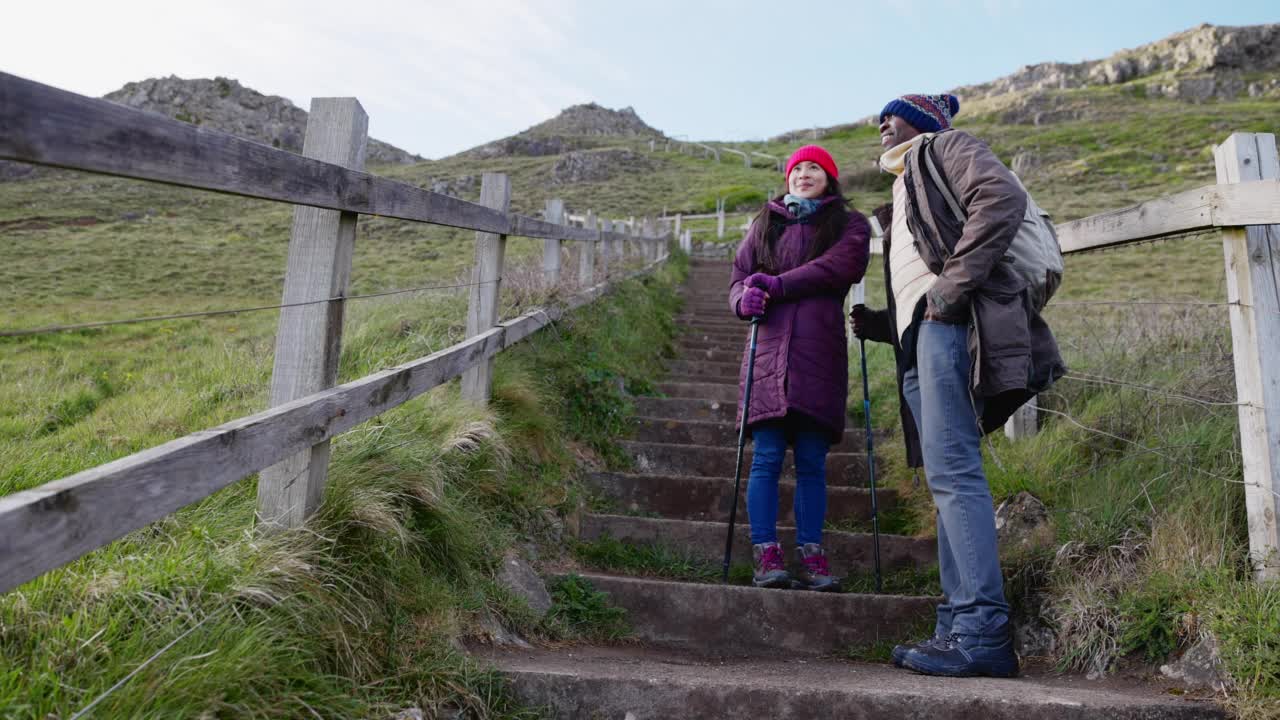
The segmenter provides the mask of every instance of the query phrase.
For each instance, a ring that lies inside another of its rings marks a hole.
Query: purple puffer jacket
[[[848,385],[848,364],[843,301],[852,284],[862,280],[868,261],[870,228],[866,217],[853,210],[841,239],[820,257],[801,264],[817,227],[807,224],[787,225],[776,246],[782,289],[782,297],[770,297],[758,334],[749,425],[797,411],[811,417],[830,430],[833,443],[840,441],[845,426]],[[736,315],[746,279],[757,266],[750,243],[760,230],[758,222],[750,228],[734,259],[729,298],[729,305]],[[769,209],[788,220],[795,217],[776,199],[769,202]],[[745,386],[748,346],[744,350],[740,374],[740,398]],[[737,422],[742,422],[740,399]]]

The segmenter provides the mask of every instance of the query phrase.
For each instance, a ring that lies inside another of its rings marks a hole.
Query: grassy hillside
[[[456,383],[443,386],[336,439],[323,508],[303,530],[262,538],[252,532],[256,485],[252,477],[0,598],[0,717],[68,717],[101,696],[97,717],[388,717],[406,706],[422,707],[430,717],[457,710],[474,717],[533,717],[508,701],[494,676],[461,653],[460,639],[480,642],[510,631],[553,641],[606,631],[590,613],[596,600],[579,592],[542,621],[493,580],[507,552],[554,561],[562,552],[565,523],[581,502],[575,478],[582,467],[624,462],[612,442],[628,410],[628,393],[646,393],[659,373],[674,330],[675,293],[684,268],[678,259],[654,278],[632,282],[499,357],[491,407],[479,409],[459,399]],[[253,316],[0,341],[6,419],[0,441],[0,494],[31,486],[263,407],[270,378],[272,318]],[[341,377],[348,379],[425,354],[457,339],[456,317],[463,304],[449,296],[360,306],[349,319]],[[134,670],[141,672],[117,689],[111,687]]]
[[[31,716],[76,709],[182,631],[213,616],[168,659],[190,658],[183,686],[159,682],[174,666],[161,662],[112,703],[119,715],[144,707],[187,712],[171,692],[218,700],[231,715],[272,702],[349,714],[414,697],[499,710],[485,677],[432,638],[472,631],[486,610],[529,632],[541,632],[491,586],[492,557],[522,537],[548,537],[541,509],[568,510],[574,498],[562,494],[575,458],[611,458],[607,421],[619,411],[613,377],[643,391],[658,371],[671,278],[592,313],[575,332],[547,336],[504,362],[494,413],[463,409],[445,389],[340,441],[331,502],[313,538],[258,545],[246,537],[254,488],[247,482],[0,600],[0,647],[10,671],[0,674],[0,702]],[[1048,626],[1058,642],[1051,657],[1065,667],[1110,671],[1162,661],[1212,631],[1235,684],[1230,698],[1244,714],[1265,717],[1280,701],[1280,591],[1248,582],[1229,336],[1222,306],[1069,305],[1110,300],[1223,301],[1221,245],[1209,235],[1069,258],[1065,285],[1048,313],[1074,375],[1044,397],[1046,432],[1026,443],[990,440],[988,467],[997,501],[1027,488],[1049,504],[1057,527],[1056,551],[1007,559],[1011,592],[1024,618]],[[10,328],[276,303],[280,296],[291,215],[286,206],[108,178],[61,172],[38,180],[0,184],[0,327]],[[275,312],[0,340],[0,493],[33,486],[265,406]],[[1040,204],[1065,221],[1213,181],[1211,147],[1233,131],[1274,131],[1280,102],[1261,98],[1190,104],[1150,97],[1135,84],[1049,93],[1081,119],[1010,125],[1008,106],[993,102],[963,109],[956,125],[986,139],[1005,161],[1016,165]],[[464,198],[477,199],[482,172],[507,172],[513,179],[513,209],[535,215],[550,196],[608,217],[712,210],[718,196],[742,204],[730,227],[782,181],[776,170],[665,152],[631,140],[594,141],[582,153],[627,159],[591,181],[562,182],[564,155],[447,159],[375,171],[425,188],[446,181]],[[441,291],[401,299],[352,302],[344,346],[344,380],[429,352],[461,338],[465,296]],[[454,283],[470,268],[473,233],[372,218],[360,221],[352,282],[355,293]],[[876,128],[860,125],[825,134],[856,207],[868,209],[888,199],[888,183],[872,166],[879,150]],[[928,494],[914,485],[891,441],[884,449],[886,479],[914,498],[909,530],[931,532]],[[897,422],[891,355],[871,346],[875,421],[885,427]],[[526,275],[541,242],[513,239],[508,257]],[[538,297],[528,282],[505,293],[505,317]],[[411,666],[424,669],[387,688],[363,684]],[[800,143],[759,143],[750,147],[785,157]],[[225,684],[198,687],[196,668],[224,676]],[[698,241],[712,238],[714,221],[697,220]],[[874,265],[868,298],[882,297]],[[271,668],[255,676],[238,676],[236,668]],[[214,645],[235,652],[198,658]]]

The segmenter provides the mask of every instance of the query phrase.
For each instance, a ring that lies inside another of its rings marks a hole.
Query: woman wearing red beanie
[[[830,445],[842,438],[845,423],[848,375],[847,345],[842,305],[851,285],[862,279],[868,260],[870,228],[865,216],[850,208],[839,187],[837,165],[825,149],[811,144],[795,151],[786,164],[787,193],[769,201],[754,219],[734,259],[729,299],[733,311],[744,320],[761,316],[751,401],[745,419],[740,406],[738,422],[746,422],[753,444],[753,458],[748,480],[747,503],[752,535],[755,585],[763,587],[800,587],[821,591],[838,590],[821,543],[826,505],[825,462]],[[787,445],[792,445],[796,468],[794,502],[798,571],[794,578],[788,572],[777,534],[778,486]],[[739,391],[744,390],[747,358],[744,352]]]

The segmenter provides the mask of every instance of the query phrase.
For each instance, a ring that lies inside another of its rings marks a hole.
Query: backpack
[[[1015,179],[1027,198],[1025,215],[1005,256],[1016,273],[1027,281],[1033,305],[1037,311],[1042,310],[1061,284],[1064,271],[1064,261],[1057,235],[1049,214],[1039,207],[1018,177],[1014,175]],[[953,190],[938,168],[930,146],[925,146],[923,156],[928,171],[955,216],[962,221],[967,220],[968,215],[957,199]]]

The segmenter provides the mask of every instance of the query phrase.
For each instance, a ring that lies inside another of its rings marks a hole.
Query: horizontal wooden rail
[[[1178,234],[1217,228],[1280,223],[1280,181],[1263,180],[1233,184],[1211,185],[1152,200],[1133,206],[1061,224],[1056,227],[1063,253],[1067,254],[1145,241]]]
[[[120,176],[261,199],[522,237],[587,242],[627,237],[557,224],[493,209],[403,183],[315,160],[284,150],[104,100],[82,96],[0,72],[0,159]]]
[[[0,497],[0,592],[7,591],[200,500],[245,477],[348,430],[462,374],[466,370],[508,348],[571,311],[603,295],[611,286],[604,282],[573,295],[558,306],[534,310],[432,355],[196,433],[35,488]],[[623,281],[652,271],[661,260],[626,276]]]

